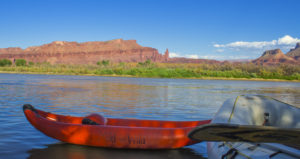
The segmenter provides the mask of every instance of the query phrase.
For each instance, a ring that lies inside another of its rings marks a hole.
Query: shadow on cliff
[[[54,159],[52,158],[59,159],[91,159],[95,158],[100,159],[112,159],[110,158],[119,159],[164,159],[200,159],[204,157],[196,153],[191,149],[187,148],[183,148],[174,150],[143,150],[121,149],[116,149],[102,148],[76,145],[64,143],[60,143],[58,144],[52,144],[43,149],[33,149],[28,151],[29,155],[28,159]]]

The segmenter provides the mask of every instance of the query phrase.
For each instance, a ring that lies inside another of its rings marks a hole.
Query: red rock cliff
[[[164,55],[158,53],[158,50],[150,47],[143,47],[136,43],[136,40],[127,40],[117,39],[115,40],[101,42],[97,41],[93,42],[85,42],[81,43],[73,42],[59,41],[55,41],[51,43],[39,46],[29,47],[25,49],[17,48],[8,48],[0,49],[0,59],[6,58],[11,60],[18,59],[24,59],[28,61],[37,62],[49,62],[53,64],[61,63],[66,64],[94,64],[99,61],[104,60],[109,60],[112,62],[142,62],[148,59],[154,62],[167,62],[169,58],[168,53],[168,49]]]

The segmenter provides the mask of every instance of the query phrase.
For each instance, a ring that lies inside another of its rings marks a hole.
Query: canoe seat
[[[82,124],[91,125],[106,125],[107,119],[101,115],[99,114],[94,113],[89,115],[84,118],[83,117]]]

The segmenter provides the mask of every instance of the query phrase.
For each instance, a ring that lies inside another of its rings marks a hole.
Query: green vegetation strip
[[[181,64],[159,63],[151,63],[151,61],[146,61],[143,63],[111,63],[107,61],[98,62],[97,65],[66,65],[62,64],[58,65],[51,65],[48,63],[41,63],[43,64],[28,62],[22,60],[16,61],[14,65],[5,60],[4,62],[0,63],[0,72],[27,73],[50,74],[80,75],[91,75],[114,76],[148,77],[161,78],[202,78],[225,79],[265,79],[293,80],[300,81],[300,67],[293,65],[264,66],[260,66],[252,64],[233,64],[229,63],[217,64]]]

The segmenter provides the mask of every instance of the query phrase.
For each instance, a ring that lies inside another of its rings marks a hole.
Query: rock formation
[[[257,64],[264,65],[274,65],[282,63],[295,64],[298,62],[293,58],[286,55],[279,49],[274,49],[276,50],[268,50],[264,52],[262,56],[257,59],[253,60],[252,62]]]
[[[168,62],[169,58],[169,52],[167,48],[164,55],[164,57]]]
[[[293,58],[299,62],[300,62],[300,43],[297,43],[295,49],[291,49],[286,55]]]
[[[73,42],[59,41],[55,41],[51,43],[39,46],[35,46],[24,49],[18,48],[8,48],[0,49],[0,59],[9,59],[13,61],[16,59],[25,59],[26,61],[37,62],[48,62],[52,64],[95,64],[99,61],[104,60],[108,60],[112,62],[143,62],[149,59],[154,62],[167,62],[169,58],[169,53],[167,49],[164,55],[159,54],[158,50],[150,47],[143,47],[136,43],[136,40],[129,40],[117,39],[114,40],[102,42],[97,41],[93,42],[85,42],[81,43]]]

